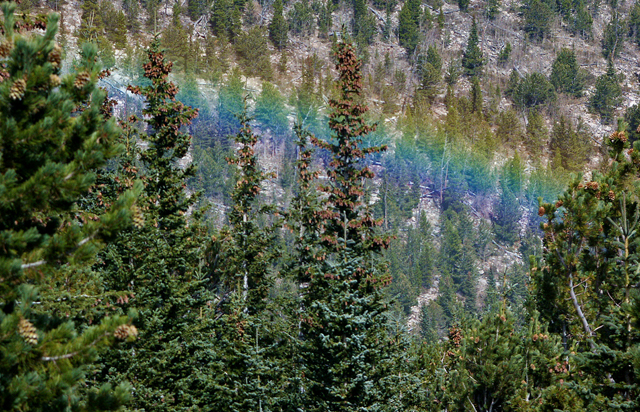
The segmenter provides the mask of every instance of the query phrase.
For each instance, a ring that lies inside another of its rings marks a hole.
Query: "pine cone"
[[[0,58],[8,57],[10,53],[13,48],[13,43],[8,41],[3,41],[5,42],[0,43]]]
[[[132,337],[136,337],[138,334],[137,328],[135,326],[131,325],[120,325],[114,332],[114,337],[118,338],[116,339],[124,340],[131,336]]]
[[[38,337],[36,331],[36,329],[33,324],[24,318],[21,318],[18,324],[18,333],[28,344],[32,345],[36,345],[38,341]]]
[[[60,85],[61,81],[59,77],[55,74],[51,74],[49,77],[49,80],[51,87],[55,87],[54,88]]]
[[[85,71],[84,72],[78,73],[78,74],[74,83],[74,85],[77,89],[81,89],[89,82],[91,78],[89,73]]]
[[[133,225],[137,228],[139,229],[143,227],[145,222],[143,213],[140,209],[139,207],[134,205],[132,209],[132,215]]]
[[[62,55],[62,51],[61,47],[57,44],[56,44],[51,52],[50,52],[48,56],[48,60],[52,65],[55,68],[59,68],[60,66]]]
[[[608,193],[608,197],[611,201],[615,200],[615,193],[613,191],[609,191]]]
[[[16,79],[10,89],[10,93],[9,95],[10,99],[15,100],[20,100],[23,98],[26,88],[26,81],[23,79]]]

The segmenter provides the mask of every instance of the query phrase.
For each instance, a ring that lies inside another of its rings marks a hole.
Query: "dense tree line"
[[[580,168],[584,138],[581,128],[562,118],[548,132],[538,112],[558,93],[579,95],[584,85],[572,51],[561,50],[549,80],[539,73],[514,77],[511,96],[528,114],[526,131],[512,112],[494,112],[484,99],[479,79],[484,62],[476,29],[472,30],[461,65],[473,84],[469,96],[456,96],[448,80],[446,119],[434,129],[425,121],[420,106],[431,101],[440,86],[442,62],[435,46],[415,51],[421,69],[423,95],[409,110],[393,152],[385,154],[384,140],[367,120],[361,59],[350,43],[336,43],[336,83],[326,87],[313,56],[306,60],[302,85],[292,100],[300,117],[291,133],[284,98],[275,87],[266,82],[250,110],[238,71],[221,86],[214,120],[197,121],[197,111],[183,102],[192,100],[205,109],[194,87],[181,91],[168,79],[173,67],[159,47],[180,37],[180,10],[175,10],[173,29],[154,41],[146,54],[141,84],[128,89],[146,101],[137,114],[117,122],[111,115],[112,103],[98,87],[100,49],[87,43],[72,74],[61,74],[61,48],[55,43],[56,17],[48,19],[44,35],[18,33],[12,5],[4,4],[0,51],[0,286],[0,402],[6,410],[307,410],[636,410],[638,393],[637,205],[638,145],[631,149],[628,129],[635,132],[632,113],[606,141],[609,161],[586,182],[577,177],[562,195],[549,175]],[[497,144],[512,144],[517,137],[533,147],[549,144],[554,164],[528,175],[518,154],[498,169],[491,168],[489,154]],[[261,169],[256,155],[261,139],[256,129],[269,133],[288,153],[291,171],[276,176]],[[483,274],[487,286],[480,295],[480,268],[494,248],[516,248],[534,259],[500,274],[492,267]],[[592,109],[611,121],[600,102],[617,105],[617,75],[612,64],[597,85]],[[420,291],[433,287],[439,283],[439,297],[422,307],[418,333],[406,331],[404,315]],[[236,3],[212,17],[240,55],[250,52],[234,25]],[[435,224],[420,212],[414,225],[406,225],[424,195],[444,211]],[[201,195],[225,198],[224,225],[213,225]],[[276,178],[288,184],[287,202],[273,202],[264,188]],[[200,168],[178,164],[192,146]],[[359,48],[367,41],[367,27],[356,22]],[[331,95],[326,112],[320,109],[319,88]],[[354,9],[366,23],[368,10],[356,2]],[[176,54],[178,70],[193,66]],[[541,229],[544,248],[534,240]],[[200,12],[189,2],[189,14]]]

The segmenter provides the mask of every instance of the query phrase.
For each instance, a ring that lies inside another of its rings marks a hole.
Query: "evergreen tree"
[[[385,308],[380,287],[388,281],[377,254],[388,245],[388,240],[375,235],[374,228],[381,223],[374,220],[363,204],[363,179],[371,178],[373,174],[368,168],[359,166],[366,155],[381,150],[377,147],[361,148],[362,138],[373,129],[364,122],[365,106],[358,102],[362,90],[361,63],[357,58],[353,46],[339,42],[337,51],[340,99],[331,100],[330,127],[334,137],[330,142],[314,139],[315,143],[332,155],[331,167],[328,171],[330,185],[324,188],[328,195],[326,208],[321,212],[325,218],[323,224],[324,230],[321,236],[323,252],[303,298],[305,310],[301,330],[304,338],[303,357],[305,364],[305,409],[311,411],[368,409],[384,405],[385,394],[380,391],[379,383],[387,374],[390,346],[386,333]]]
[[[543,116],[540,114],[539,110],[534,110],[529,113],[526,131],[526,143],[528,148],[534,153],[541,153],[543,145],[546,143],[548,136],[548,131],[545,125]]]
[[[560,339],[550,334],[536,316],[529,317],[522,325],[514,313],[504,302],[481,320],[464,322],[462,326],[453,326],[449,332],[449,340],[443,345],[440,368],[450,372],[436,375],[432,383],[432,393],[439,407],[452,411],[464,411],[471,410],[484,411],[497,410],[510,411],[558,409],[579,412],[584,406],[573,389],[564,383],[570,377],[568,364],[564,358]]]
[[[485,10],[485,14],[489,20],[495,20],[495,19],[498,15],[500,11],[500,0],[488,0],[486,6]]]
[[[303,0],[298,2],[294,3],[288,15],[289,27],[292,33],[303,36],[310,35],[313,33],[315,26],[313,18],[313,11],[309,2],[309,0]]]
[[[576,97],[581,97],[585,84],[585,74],[579,67],[576,56],[575,51],[564,47],[557,55],[553,63],[550,78],[551,83],[559,93],[566,93]]]
[[[462,66],[464,69],[466,74],[471,77],[475,76],[479,77],[482,73],[482,69],[484,62],[483,54],[478,45],[479,41],[476,18],[474,16],[466,48],[462,58]]]
[[[482,115],[483,109],[483,98],[479,80],[475,75],[471,80],[472,87],[471,92],[471,96],[472,112]]]
[[[584,38],[590,38],[592,31],[593,19],[587,7],[583,0],[579,0],[576,7],[575,15],[572,19],[571,24],[571,31],[579,35]]]
[[[219,37],[223,37],[232,42],[234,41],[237,35],[241,33],[241,12],[240,7],[234,4],[233,0],[216,0],[213,4],[210,20],[210,24],[213,34]]]
[[[74,271],[80,272],[93,263],[96,253],[102,244],[130,224],[134,202],[141,189],[139,184],[121,194],[99,215],[86,215],[82,207],[82,197],[87,195],[96,181],[96,170],[122,151],[116,140],[121,132],[113,120],[108,120],[101,110],[105,95],[97,86],[99,71],[95,46],[84,46],[74,73],[59,77],[62,63],[62,50],[55,42],[58,18],[55,14],[48,17],[44,35],[31,34],[24,36],[15,33],[14,3],[3,2],[1,6],[4,16],[0,38],[0,64],[3,79],[0,88],[0,280],[0,409],[9,411],[116,410],[131,397],[131,385],[121,384],[116,388],[106,384],[98,388],[87,388],[85,376],[101,351],[115,340],[134,339],[137,333],[125,315],[96,319],[96,325],[80,329],[63,313],[38,308],[52,308],[66,300],[70,291],[50,286],[64,283],[64,277]],[[83,299],[77,296],[72,303],[66,303],[75,314],[75,305]],[[97,275],[89,273],[88,282],[99,283]]]
[[[591,110],[601,116],[601,122],[608,123],[613,120],[615,108],[621,104],[622,92],[618,76],[613,65],[613,61],[609,60],[606,73],[597,78],[594,93],[589,100],[589,106]]]
[[[122,308],[135,307],[141,314],[137,324],[140,330],[140,341],[106,356],[100,379],[106,381],[125,378],[133,382],[136,388],[135,407],[158,410],[200,407],[206,400],[202,395],[207,389],[206,383],[194,377],[204,374],[209,358],[208,343],[203,340],[208,335],[207,322],[210,318],[206,302],[212,298],[205,289],[204,276],[199,269],[204,232],[197,219],[198,213],[188,223],[186,213],[198,200],[198,193],[188,197],[184,189],[187,178],[195,176],[195,168],[192,164],[182,169],[176,161],[186,157],[192,138],[181,130],[197,116],[197,110],[185,106],[175,99],[178,92],[177,86],[167,80],[173,64],[166,62],[156,37],[147,53],[148,59],[144,66],[145,76],[149,82],[147,86],[130,86],[128,90],[145,98],[146,104],[141,113],[145,116],[148,132],[141,134],[129,126],[126,133],[127,156],[122,159],[121,172],[111,177],[110,187],[126,186],[132,178],[141,177],[145,184],[144,195],[139,203],[136,227],[113,241],[101,257],[101,262],[97,265],[109,290],[128,290],[134,298],[121,304]],[[148,147],[143,151],[137,149],[136,140],[148,141]]]
[[[243,68],[244,72],[249,76],[260,77],[269,81],[273,76],[273,70],[271,65],[267,34],[266,30],[263,27],[255,26],[242,32],[236,38],[234,47],[238,58],[239,66]]]
[[[232,194],[232,207],[229,213],[229,225],[221,230],[212,243],[211,281],[218,291],[220,311],[215,327],[214,346],[219,349],[215,353],[211,372],[213,383],[209,404],[214,405],[216,410],[227,411],[270,409],[284,400],[284,392],[294,392],[293,388],[283,389],[294,383],[281,380],[285,366],[284,356],[281,352],[287,345],[279,334],[279,322],[273,320],[285,316],[286,308],[279,308],[280,302],[267,300],[273,281],[272,266],[279,253],[275,235],[279,225],[270,219],[274,211],[274,206],[262,206],[259,197],[263,182],[270,176],[262,171],[258,163],[255,148],[259,138],[250,128],[246,107],[238,117],[242,129],[234,138],[238,146],[235,154],[227,160],[238,168],[238,178]],[[265,219],[271,224],[261,224]],[[288,336],[297,332],[290,330]]]
[[[425,56],[420,60],[420,84],[416,98],[418,101],[424,99],[428,104],[432,104],[438,92],[438,87],[442,80],[442,60],[437,50],[434,45],[430,45]]]
[[[550,34],[551,24],[554,14],[552,9],[546,4],[548,3],[538,0],[532,0],[529,4],[524,14],[525,19],[524,26],[524,31],[528,33],[529,37],[535,40],[541,41]]]
[[[550,145],[550,149],[553,155],[553,163],[554,167],[560,166],[566,170],[571,171],[578,171],[583,166],[584,162],[587,158],[588,152],[588,139],[576,131],[570,121],[563,116],[560,119],[554,126],[551,134]]]
[[[217,110],[217,125],[216,130],[219,136],[224,137],[231,135],[237,134],[241,126],[236,117],[243,111],[243,90],[244,86],[239,71],[236,67],[232,71],[226,83],[221,86],[218,99]]]
[[[266,128],[271,129],[273,136],[279,141],[283,140],[286,133],[289,127],[287,116],[287,110],[285,106],[285,98],[274,85],[265,81],[262,85],[262,90],[256,99],[255,110],[254,114],[257,121]]]
[[[268,27],[269,29],[269,37],[273,44],[279,50],[283,49],[286,45],[288,40],[288,26],[283,14],[283,4],[282,0],[275,0],[274,5],[274,10],[273,17]]]
[[[404,4],[399,14],[398,31],[398,36],[399,44],[406,49],[408,55],[412,55],[415,51],[419,41],[420,35],[420,23],[421,17],[420,0],[407,0]]]
[[[604,31],[601,44],[603,57],[606,59],[611,60],[618,57],[621,51],[624,47],[624,41],[626,33],[626,29],[624,25],[624,21],[620,20],[617,11],[614,11],[614,15]]]
[[[353,14],[354,18],[353,27],[353,33],[357,43],[361,46],[365,46],[371,44],[377,32],[375,17],[369,12],[366,0],[353,0]]]
[[[512,99],[517,107],[521,109],[532,108],[554,101],[556,97],[554,87],[543,74],[536,72],[525,75],[521,80],[517,74],[513,75],[510,79],[509,90],[512,86],[512,78],[516,86],[511,92]]]
[[[632,182],[638,178],[639,144],[630,153],[627,134],[622,130],[614,132],[606,142],[609,149],[610,166],[602,174],[594,171],[590,180],[586,183],[578,176],[555,203],[542,203],[538,213],[545,218],[544,254],[532,267],[532,303],[543,319],[549,322],[550,330],[562,336],[565,346],[572,349],[570,361],[575,363],[572,385],[584,401],[584,409],[603,410],[634,410],[638,408],[638,362],[637,346],[639,337],[635,315],[638,307],[638,296],[631,291],[638,280],[638,239],[636,230],[638,221],[637,188]]]
[[[332,28],[333,23],[333,19],[332,15],[333,9],[332,2],[328,0],[321,6],[318,16],[317,22],[319,34],[321,38],[327,38],[329,30]]]

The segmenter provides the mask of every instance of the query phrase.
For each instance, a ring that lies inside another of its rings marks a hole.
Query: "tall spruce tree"
[[[238,168],[238,178],[232,194],[232,207],[229,213],[229,226],[224,228],[215,236],[212,246],[214,264],[211,268],[212,285],[216,287],[220,301],[213,340],[216,350],[211,368],[213,391],[207,395],[210,404],[220,411],[238,411],[266,409],[275,411],[288,402],[287,395],[296,392],[291,386],[296,382],[285,378],[293,375],[285,359],[294,360],[291,352],[294,341],[289,337],[297,332],[287,330],[294,322],[277,322],[291,314],[279,302],[268,298],[274,278],[273,266],[279,251],[275,236],[278,225],[273,219],[274,207],[270,205],[262,205],[259,197],[262,183],[271,176],[261,169],[255,151],[259,138],[252,130],[246,107],[238,117],[242,127],[234,139],[238,146],[236,153],[227,160]]]
[[[399,14],[398,31],[398,36],[399,44],[406,49],[408,55],[412,55],[414,53],[419,41],[420,35],[420,19],[421,15],[420,2],[419,0],[407,0],[404,4]]]
[[[575,50],[563,48],[557,55],[553,63],[550,78],[551,83],[559,93],[566,93],[576,97],[581,97],[585,84],[585,74],[580,68],[577,61]]]
[[[127,339],[137,334],[125,315],[96,319],[96,325],[79,330],[63,312],[38,309],[65,304],[73,310],[83,296],[69,296],[69,291],[49,286],[63,283],[62,276],[92,264],[102,243],[130,224],[134,200],[141,189],[140,185],[123,193],[101,214],[88,216],[82,210],[80,198],[88,194],[96,180],[96,171],[123,149],[117,142],[120,130],[113,121],[106,118],[100,109],[105,95],[97,86],[99,70],[94,46],[84,46],[74,72],[60,78],[62,50],[54,41],[58,20],[57,14],[49,16],[43,36],[32,32],[24,36],[15,32],[14,4],[3,2],[1,6],[4,16],[0,40],[0,198],[0,409],[10,411],[115,410],[130,397],[131,386],[123,384],[114,389],[109,385],[88,389],[84,376],[101,351],[116,339]],[[89,283],[100,283],[96,276],[89,274]]]
[[[610,59],[605,73],[597,78],[595,90],[589,101],[589,106],[591,110],[601,116],[601,122],[608,123],[613,120],[615,108],[621,103],[622,92],[618,75],[615,70],[612,59]]]
[[[482,68],[484,64],[484,60],[482,51],[479,46],[479,39],[476,20],[474,16],[466,48],[462,58],[462,65],[467,75],[471,77],[476,76],[480,76],[482,72]]]
[[[141,178],[145,185],[143,198],[139,201],[137,226],[113,241],[101,256],[101,262],[96,266],[109,290],[128,290],[134,297],[120,306],[138,309],[139,317],[136,324],[140,331],[140,339],[129,346],[106,356],[100,380],[125,378],[135,385],[134,408],[159,411],[202,407],[206,399],[203,394],[210,390],[204,376],[210,360],[209,324],[210,318],[206,302],[212,299],[205,287],[205,276],[201,268],[204,231],[196,211],[188,221],[187,212],[197,201],[198,193],[188,196],[185,191],[186,179],[194,175],[196,169],[192,164],[182,168],[177,162],[187,154],[192,138],[182,130],[197,116],[197,110],[186,106],[175,99],[179,89],[168,78],[173,64],[166,61],[156,37],[147,53],[148,60],[144,65],[144,73],[150,84],[142,87],[129,87],[130,91],[145,98],[144,114],[146,132],[138,132],[128,125],[128,150],[120,165],[121,171],[110,178],[112,186],[125,185],[133,177]],[[135,142],[142,140],[148,143],[148,147],[142,151]]]
[[[268,27],[269,29],[269,37],[272,42],[277,49],[281,50],[286,46],[288,39],[288,25],[284,17],[283,12],[283,4],[282,0],[276,0],[273,7],[274,7],[273,17]]]
[[[323,217],[321,239],[322,250],[303,298],[304,311],[301,331],[303,338],[302,358],[305,364],[305,409],[311,411],[366,410],[384,405],[385,395],[378,386],[381,379],[386,376],[391,347],[385,329],[385,306],[380,288],[387,282],[386,272],[378,255],[388,244],[388,240],[375,234],[374,228],[382,222],[375,221],[365,206],[363,180],[374,176],[370,169],[361,165],[366,155],[380,151],[379,147],[362,148],[362,138],[374,129],[365,123],[364,116],[367,109],[360,101],[362,90],[361,62],[350,44],[339,43],[337,47],[337,67],[340,77],[338,83],[340,98],[329,101],[332,108],[329,124],[333,132],[331,141],[313,140],[315,144],[329,152],[332,160],[328,172],[330,184],[322,188],[327,194],[326,206],[321,212]]]

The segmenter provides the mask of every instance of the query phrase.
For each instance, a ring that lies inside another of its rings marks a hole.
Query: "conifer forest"
[[[640,411],[640,0],[0,0],[0,412],[92,411],[187,412]]]

